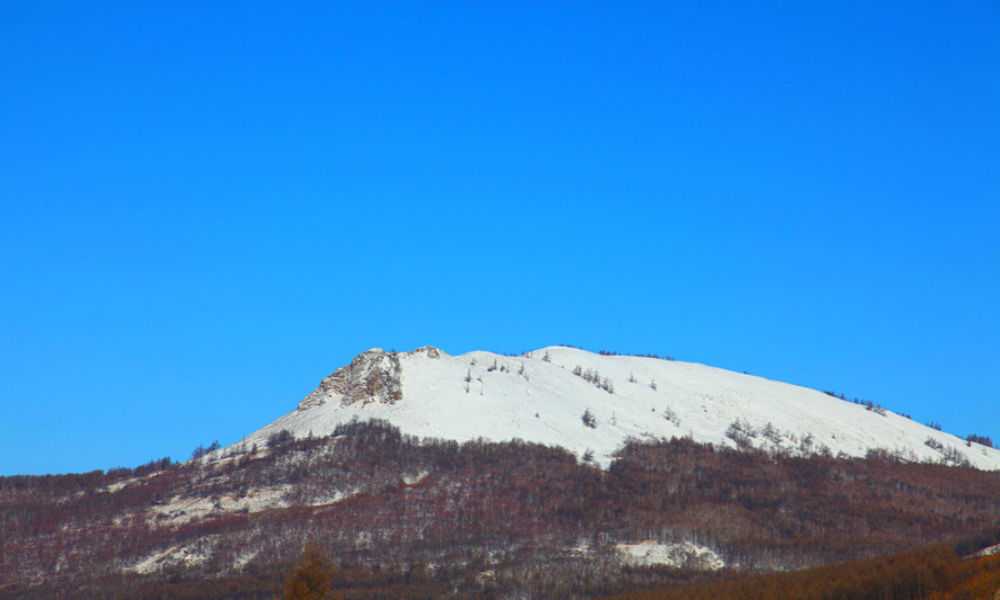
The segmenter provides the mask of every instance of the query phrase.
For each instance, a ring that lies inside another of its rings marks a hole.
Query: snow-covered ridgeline
[[[694,363],[623,355],[603,355],[557,345],[514,357],[479,351],[453,357],[431,346],[400,354],[373,349],[362,354],[330,376],[292,412],[249,436],[244,443],[265,446],[268,436],[284,429],[297,436],[329,434],[339,423],[376,418],[387,420],[407,434],[464,441],[479,438],[500,441],[516,438],[566,448],[582,456],[591,451],[596,462],[605,466],[627,439],[689,437],[699,442],[732,446],[742,444],[797,453],[827,452],[861,457],[873,449],[885,449],[907,459],[923,461],[964,460],[981,469],[1000,470],[1000,451],[927,427],[890,411],[873,410],[831,397],[816,390]]]

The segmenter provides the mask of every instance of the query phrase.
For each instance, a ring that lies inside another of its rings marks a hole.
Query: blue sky
[[[1000,241],[1000,11],[995,3],[835,3],[819,8],[779,3],[614,5],[506,3],[492,7],[414,3],[228,7],[43,4],[4,7],[0,20],[0,474],[62,472],[138,464],[164,455],[185,459],[199,443],[232,441],[289,410],[326,374],[369,346],[404,349],[430,343],[456,353],[478,348],[515,352],[553,343],[666,354],[868,398],[964,435],[974,431],[1000,440]]]

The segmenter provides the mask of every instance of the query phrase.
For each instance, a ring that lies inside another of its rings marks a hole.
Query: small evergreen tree
[[[269,435],[266,442],[267,447],[273,449],[286,445],[294,441],[295,439],[294,435],[286,429],[282,429]]]
[[[993,446],[993,442],[991,438],[987,436],[975,434],[969,434],[967,437],[967,441],[971,443],[977,443],[991,448],[995,446]]]

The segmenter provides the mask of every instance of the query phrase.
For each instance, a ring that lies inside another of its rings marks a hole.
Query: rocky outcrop
[[[322,380],[318,388],[301,401],[297,410],[304,410],[333,401],[338,401],[344,406],[360,403],[365,404],[375,402],[385,404],[393,404],[402,398],[401,371],[399,355],[395,352],[388,352],[375,348],[357,355],[349,365],[340,368]]]
[[[420,348],[418,348],[408,353],[409,355],[422,354],[426,354],[428,358],[435,359],[439,359],[442,354],[441,350],[431,345],[427,345]]]

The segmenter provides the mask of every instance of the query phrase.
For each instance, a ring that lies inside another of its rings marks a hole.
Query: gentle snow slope
[[[479,438],[500,441],[514,438],[567,448],[581,456],[591,449],[597,462],[605,466],[627,438],[665,438],[689,436],[696,441],[735,446],[732,425],[738,420],[752,446],[802,453],[824,452],[862,457],[872,448],[888,449],[910,460],[939,461],[947,453],[983,469],[1000,469],[1000,451],[965,441],[887,411],[882,414],[829,396],[819,391],[699,364],[631,356],[606,356],[568,347],[549,347],[516,357],[477,351],[454,357],[431,347],[394,355],[374,348],[331,376],[294,411],[248,437],[244,443],[263,445],[269,435],[285,428],[297,436],[329,434],[338,423],[375,418],[388,420],[406,434],[463,441]],[[581,372],[596,371],[614,387],[611,394],[574,373],[577,366]],[[588,409],[593,414],[596,427],[587,427],[581,418]]]

